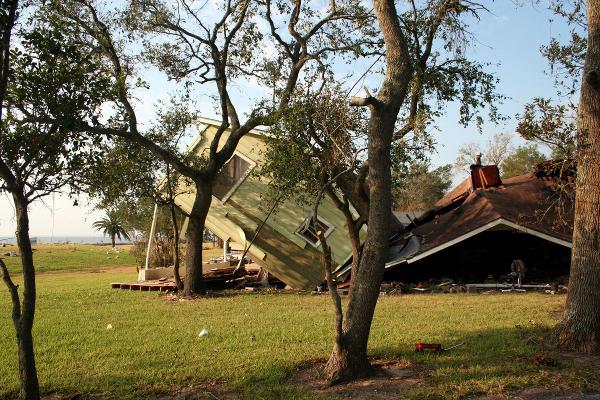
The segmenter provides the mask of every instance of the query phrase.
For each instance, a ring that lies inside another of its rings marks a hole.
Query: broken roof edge
[[[499,225],[504,225],[524,233],[532,235],[552,242],[572,249],[572,243],[542,232],[524,226],[516,223],[505,218],[500,217],[492,221],[455,238],[439,245],[424,252],[411,257],[393,260],[386,263],[386,269],[395,267],[405,263],[411,264],[436,253],[486,231]]]
[[[221,127],[222,121],[210,118],[204,117],[198,117],[194,120],[198,123],[203,126],[198,132],[192,141],[188,146],[186,152],[190,153],[196,149],[201,142],[204,137],[204,133],[208,130],[209,127]],[[266,137],[271,137],[268,131],[263,129],[257,128],[253,128],[247,133],[252,135]],[[229,126],[226,130],[230,130]]]

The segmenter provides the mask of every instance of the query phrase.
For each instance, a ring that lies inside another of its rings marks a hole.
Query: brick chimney
[[[470,166],[471,174],[472,190],[480,189],[484,189],[501,186],[502,182],[500,178],[499,169],[497,165],[488,165],[484,166],[481,162],[481,154],[477,154],[475,160],[475,164]]]

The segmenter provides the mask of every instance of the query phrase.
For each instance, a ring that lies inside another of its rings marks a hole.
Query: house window
[[[319,217],[317,219],[316,225],[311,216],[310,218],[310,222],[307,226],[306,222],[308,219],[296,230],[296,234],[298,235],[315,247],[319,246],[320,242],[317,232],[321,230],[326,238],[330,234],[334,227],[326,221]]]
[[[234,154],[232,158],[225,164],[215,179],[213,186],[213,195],[222,201],[225,201],[235,190],[243,180],[253,165],[247,160],[241,157],[237,154]]]

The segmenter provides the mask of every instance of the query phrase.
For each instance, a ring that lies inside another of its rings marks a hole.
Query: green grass
[[[84,244],[44,244],[34,246],[34,261],[37,272],[90,269],[95,269],[108,267],[118,265],[135,265],[135,259],[129,252],[130,245],[117,246],[117,251],[113,251],[110,246],[103,246]],[[14,257],[2,256],[3,253],[12,252],[19,254],[17,246],[13,245],[8,245],[4,247],[0,247],[0,253],[10,272],[21,272],[21,264],[20,257]]]
[[[112,272],[71,272],[38,275],[39,301],[34,331],[39,378],[44,392],[81,392],[128,398],[153,397],[192,385],[213,381],[247,399],[308,399],[313,397],[291,383],[289,377],[298,365],[312,358],[325,358],[331,350],[333,315],[329,297],[292,294],[249,294],[192,301],[170,301],[156,293],[122,291],[108,288],[111,281],[135,279],[134,273]],[[375,356],[397,357],[412,360],[423,372],[424,384],[407,389],[408,398],[460,398],[481,393],[495,394],[529,386],[541,386],[573,388],[598,388],[598,378],[592,370],[579,369],[564,363],[559,367],[537,365],[531,357],[541,351],[527,342],[528,336],[539,336],[555,322],[551,314],[564,303],[565,297],[538,294],[448,295],[383,296],[378,304],[370,342],[370,353]],[[14,394],[18,387],[16,347],[10,316],[9,298],[5,290],[0,290],[0,398]],[[447,354],[422,356],[414,354],[413,347],[416,341],[440,342],[446,345],[464,341],[465,346]],[[209,335],[199,339],[198,333],[204,327]]]

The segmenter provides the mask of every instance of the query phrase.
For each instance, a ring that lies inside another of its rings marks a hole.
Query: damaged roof
[[[557,181],[547,176],[537,176],[534,172],[507,179],[496,186],[479,188],[473,174],[436,203],[434,208],[424,214],[391,240],[386,268],[392,268],[404,263],[411,263],[484,231],[490,230],[511,229],[522,231],[571,248],[572,226],[573,222],[572,189],[565,191],[558,190]]]

